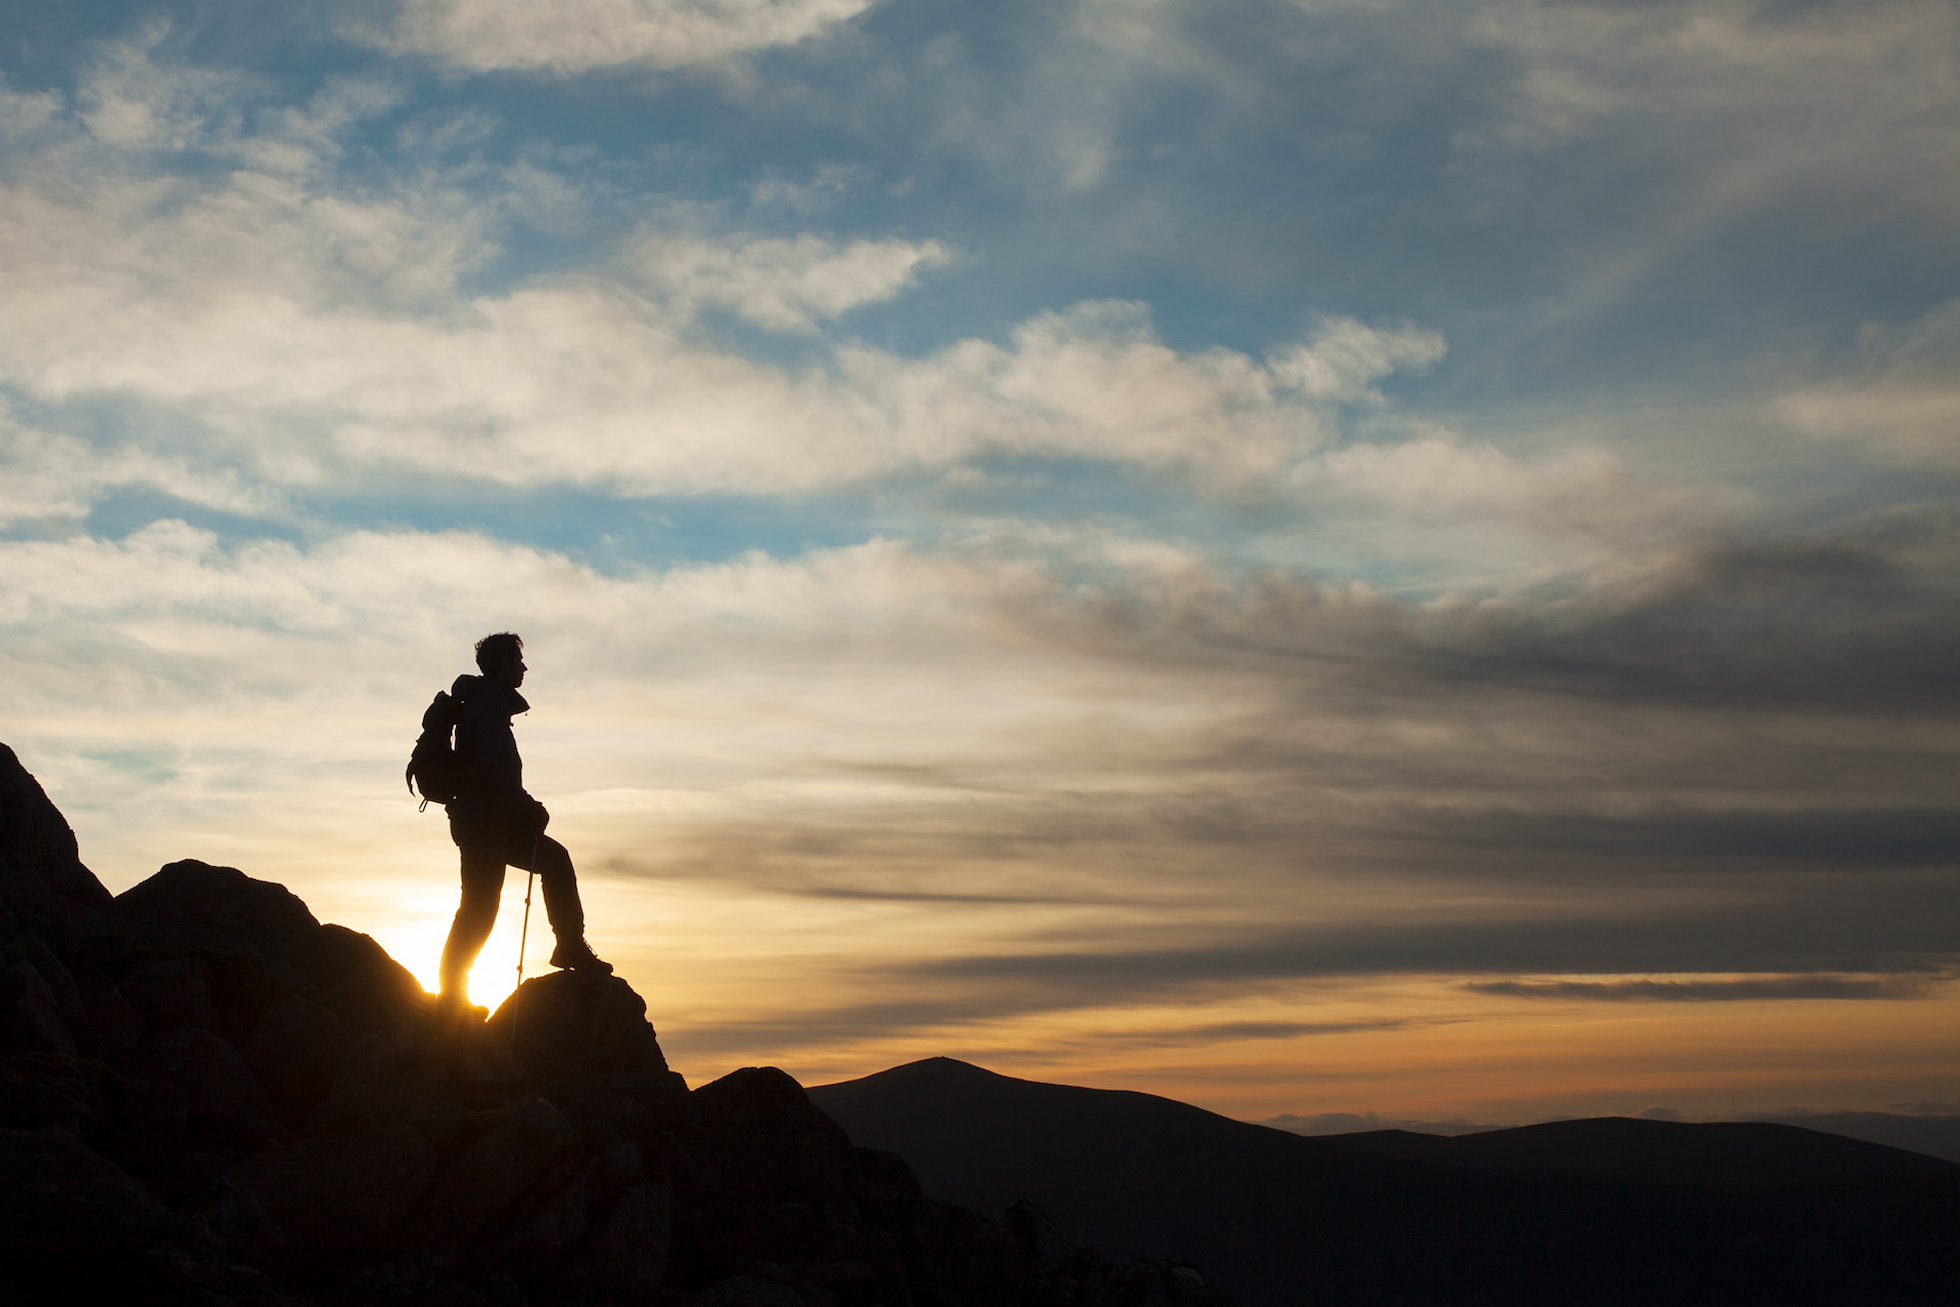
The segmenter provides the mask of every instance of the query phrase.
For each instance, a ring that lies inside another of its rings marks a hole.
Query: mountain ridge
[[[857,1142],[907,1156],[929,1194],[978,1206],[1027,1197],[1117,1256],[1136,1239],[1215,1271],[1245,1307],[1288,1307],[1309,1284],[1323,1302],[1690,1303],[1941,1303],[1960,1280],[1960,1166],[1906,1151],[1782,1125],[1704,1125],[1607,1118],[1449,1138],[1392,1132],[1308,1138],[1134,1091],[1048,1085],[937,1057],[808,1092]]]

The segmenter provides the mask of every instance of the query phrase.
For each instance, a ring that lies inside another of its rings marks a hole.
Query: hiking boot
[[[550,965],[565,970],[590,972],[601,975],[611,974],[614,967],[596,956],[584,938],[573,941],[560,941],[555,947],[550,959]]]
[[[444,1019],[465,1024],[482,1024],[490,1016],[487,1008],[470,1003],[466,997],[452,994],[443,994],[437,997],[437,1014]]]

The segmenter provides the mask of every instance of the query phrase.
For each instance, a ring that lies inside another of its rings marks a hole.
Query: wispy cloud
[[[918,273],[948,260],[950,252],[938,242],[860,241],[842,244],[807,235],[789,239],[750,237],[707,238],[680,231],[650,229],[631,241],[624,261],[652,295],[686,314],[703,305],[727,309],[759,326],[780,331],[814,333],[818,322],[834,318],[860,306],[892,298],[910,287]]]
[[[1892,1000],[1931,997],[1931,987],[1924,977],[1859,977],[1799,976],[1764,978],[1757,977],[1698,980],[1527,981],[1470,982],[1464,986],[1469,992],[1516,998],[1596,1002],[1651,1002],[1674,1003],[1783,1000]]]
[[[388,22],[364,34],[395,52],[427,55],[468,71],[520,70],[561,76],[622,67],[665,71],[719,63],[745,54],[809,40],[866,10],[871,0],[585,0],[542,7],[515,0],[403,0]]]
[[[1802,432],[1847,441],[1905,465],[1960,469],[1960,386],[1954,379],[1960,367],[1960,301],[1948,301],[1921,319],[1902,328],[1868,327],[1860,337],[1860,358],[1844,369],[1849,375],[1831,381],[1798,387],[1778,399],[1773,412],[1782,422]]]

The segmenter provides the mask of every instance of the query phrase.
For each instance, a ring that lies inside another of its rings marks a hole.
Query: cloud
[[[1931,510],[1904,511],[1809,536],[1758,540],[1718,539],[1662,557],[1571,604],[1540,611],[1508,601],[1461,607],[1437,629],[1449,633],[1449,662],[1459,675],[1496,683],[1565,686],[1586,696],[1776,706],[1795,712],[1829,712],[1855,704],[1949,712],[1956,701],[1942,670],[1960,643],[1960,620],[1952,619],[1950,564],[1958,555],[1952,514]]]
[[[664,71],[720,64],[740,56],[814,39],[867,9],[871,0],[584,0],[539,6],[516,0],[401,0],[399,11],[386,26],[367,31],[368,38],[392,52],[425,55],[469,72],[516,70],[564,77],[614,67]]]
[[[719,307],[770,329],[810,334],[850,310],[892,298],[950,255],[942,242],[703,232],[699,214],[641,227],[590,270],[533,274],[490,292],[469,287],[500,255],[505,207],[525,212],[542,189],[536,161],[498,175],[412,153],[400,171],[341,185],[339,136],[385,119],[397,101],[381,83],[335,81],[295,112],[192,113],[155,85],[206,84],[151,40],[129,39],[99,60],[100,101],[163,104],[176,128],[138,147],[22,98],[13,111],[34,144],[0,173],[0,255],[20,271],[0,312],[0,382],[43,406],[110,398],[150,409],[152,438],[175,458],[205,460],[271,487],[348,486],[409,470],[527,485],[555,482],[620,494],[795,494],[995,459],[1086,460],[1191,477],[1199,488],[1240,490],[1272,477],[1325,442],[1345,405],[1381,406],[1378,383],[1399,369],[1427,366],[1443,349],[1434,333],[1334,318],[1266,355],[1165,345],[1143,304],[1103,300],[1030,316],[997,341],[969,337],[918,358],[845,340],[829,341],[801,368],[752,360],[699,329],[700,310]],[[194,166],[192,143],[240,161],[217,173]]]
[[[1544,893],[1507,901],[1480,869],[1462,867],[1457,889],[1483,885],[1485,906],[1424,910],[1340,897],[1286,896],[1321,920],[1278,926],[1248,903],[1236,925],[1131,931],[1122,943],[1084,923],[1079,931],[1056,928],[1004,951],[920,960],[904,969],[917,985],[996,993],[1017,1007],[1043,993],[1058,1010],[1123,1003],[1190,1002],[1305,980],[1529,974],[1612,979],[1532,982],[1474,981],[1476,993],[1600,1000],[1867,998],[1933,997],[1933,984],[1953,975],[1954,953],[1940,935],[1960,907],[1942,873],[1781,880],[1753,891],[1716,877],[1671,893],[1598,878],[1590,895],[1597,906],[1561,909]],[[1438,877],[1402,901],[1450,902],[1448,864],[1426,869]]]
[[[153,19],[136,27],[128,37],[103,44],[79,82],[76,109],[92,138],[119,149],[179,151],[205,140],[214,129],[233,128],[240,98],[260,84],[257,78],[241,73],[190,66],[173,57],[159,58],[167,46],[178,45],[167,20]]]
[[[1945,77],[1952,65],[1938,44],[1955,30],[1951,9],[1921,0],[1871,4],[1780,5],[1759,0],[1679,0],[1653,5],[1607,5],[1576,8],[1537,0],[1501,0],[1460,9],[1463,30],[1474,45],[1510,56],[1512,76],[1502,82],[1500,140],[1516,148],[1537,148],[1578,138],[1596,138],[1630,122],[1666,124],[1669,131],[1713,130],[1725,146],[1745,139],[1759,152],[1779,152],[1778,163],[1790,167],[1801,142],[1827,156],[1890,125],[1911,134],[1885,152],[1894,163],[1927,126],[1923,108],[1953,95]],[[1847,112],[1817,113],[1820,104]]]
[[[951,539],[934,548],[889,539],[784,558],[609,569],[471,534],[351,531],[300,541],[237,541],[163,522],[119,540],[0,541],[0,673],[10,686],[11,740],[71,811],[89,858],[121,885],[168,856],[206,855],[320,894],[344,893],[350,869],[446,856],[397,786],[416,715],[485,629],[519,629],[532,647],[534,713],[520,724],[530,773],[609,894],[727,900],[746,947],[790,952],[812,988],[794,1000],[743,1001],[691,1022],[692,1048],[756,1051],[1121,1007],[1415,976],[1476,983],[1748,980],[1795,997],[1813,977],[1904,991],[1952,973],[1953,880],[1938,856],[1898,856],[1901,801],[1936,811],[1952,732],[1934,719],[1914,739],[1888,706],[1837,705],[1812,730],[1689,695],[1625,703],[1577,678],[1545,688],[1497,687],[1458,675],[1468,629],[1452,609],[1299,577],[1226,573],[1163,547],[1043,554]],[[1263,1013],[1157,1025],[1156,1041],[1308,1038],[1375,1015]],[[1571,619],[1514,605],[1510,630]],[[1665,665],[1683,646],[1643,646]],[[1935,844],[1952,832],[1921,813]]]
[[[1376,516],[1361,532],[1387,557],[1480,562],[1490,576],[1541,575],[1546,556],[1564,569],[1719,518],[1715,497],[1647,483],[1598,449],[1527,459],[1402,421],[1384,386],[1435,365],[1445,342],[1424,327],[1322,315],[1300,337],[1257,352],[1169,345],[1143,303],[1096,300],[1031,315],[994,338],[966,337],[920,355],[883,349],[832,334],[840,316],[894,299],[953,258],[946,242],[718,231],[711,208],[665,204],[660,217],[612,237],[591,229],[597,255],[587,267],[523,273],[500,262],[531,220],[574,230],[592,196],[546,154],[498,170],[429,142],[427,121],[400,123],[400,90],[379,79],[334,79],[287,106],[268,84],[238,82],[230,110],[166,115],[237,166],[218,173],[193,166],[192,150],[127,149],[39,98],[15,105],[27,148],[0,175],[0,253],[23,272],[0,312],[0,381],[64,429],[62,410],[108,399],[139,412],[144,454],[264,504],[297,489],[335,494],[427,475],[506,486],[564,485],[624,498],[669,495],[808,496],[936,475],[1086,464],[1137,480],[1076,478],[1106,510],[1149,490],[1224,504],[1274,498]],[[154,87],[225,80],[183,68],[168,45],[144,36],[114,45],[97,63],[100,99],[207,102]],[[797,362],[769,362],[716,337],[710,310],[810,340]],[[390,129],[406,144],[398,167],[348,176],[347,139]],[[1380,440],[1341,442],[1363,424]]]
[[[624,261],[651,295],[689,316],[704,305],[728,309],[758,326],[784,332],[815,333],[819,321],[836,318],[860,306],[888,300],[910,288],[919,272],[947,262],[952,255],[940,242],[870,241],[840,243],[809,235],[785,239],[735,236],[709,237],[649,228],[629,243]]]
[[[98,447],[80,439],[19,424],[0,403],[0,530],[25,524],[70,523],[86,518],[94,504],[107,493],[131,489],[152,490],[181,502],[241,516],[262,517],[276,513],[283,506],[277,492],[241,477],[235,469],[199,465],[189,458],[158,455],[134,443]]]
[[[1331,976],[1486,973],[1508,966],[1544,973],[1704,973],[1720,969],[1853,971],[1891,968],[1901,975],[1940,975],[1951,963],[1951,951],[1934,927],[1901,930],[1886,912],[1865,911],[1846,921],[1843,938],[1819,942],[1808,937],[1829,911],[1844,908],[1854,891],[1834,884],[1805,902],[1774,909],[1760,899],[1744,908],[1712,905],[1643,914],[1546,916],[1533,909],[1512,920],[1431,921],[1413,924],[1347,922],[1244,933],[1219,944],[1108,951],[1074,949],[943,959],[918,965],[921,976],[1022,984],[1049,983],[1081,1004],[1122,991],[1156,994],[1215,983]],[[1946,918],[1954,911],[1951,891],[1925,878],[1887,885]]]
[[[1861,337],[1861,359],[1844,379],[1792,389],[1777,401],[1772,412],[1782,423],[1801,432],[1851,443],[1886,461],[1944,471],[1960,469],[1960,386],[1953,379],[1960,370],[1960,301],[1952,299],[1905,328],[1868,327]]]
[[[1309,340],[1294,348],[1277,352],[1269,358],[1269,366],[1279,382],[1313,398],[1349,402],[1381,399],[1374,385],[1397,372],[1426,369],[1444,356],[1447,346],[1441,334],[1412,327],[1378,328],[1349,319],[1330,318],[1323,321]]]
[[[1697,980],[1539,981],[1468,982],[1463,986],[1468,992],[1506,997],[1575,1001],[1689,1003],[1734,1001],[1889,1000],[1931,998],[1931,987],[1924,977],[1842,977],[1814,976],[1730,978]]]
[[[1422,434],[1403,441],[1353,442],[1297,467],[1293,481],[1303,492],[1357,501],[1387,510],[1403,520],[1428,525],[1475,524],[1535,528],[1535,532],[1615,546],[1694,537],[1728,517],[1722,495],[1708,488],[1651,484],[1636,476],[1619,457],[1601,446],[1571,448],[1531,461],[1507,454],[1487,443],[1469,443],[1449,432]]]
[[[217,438],[203,447],[277,484],[345,481],[353,471],[396,465],[515,483],[556,481],[625,493],[792,493],[993,456],[1096,459],[1237,481],[1279,468],[1320,441],[1330,415],[1257,359],[1220,350],[1183,355],[1161,344],[1140,305],[1093,304],[1028,320],[1003,344],[970,339],[916,361],[861,345],[839,345],[830,368],[791,373],[692,339],[684,329],[699,303],[721,304],[772,328],[810,330],[817,320],[892,294],[943,253],[935,244],[638,241],[653,294],[576,278],[543,281],[492,297],[457,294],[462,266],[481,255],[441,193],[352,204],[246,172],[165,204],[146,181],[118,177],[71,201],[30,185],[0,193],[10,223],[5,252],[32,271],[0,314],[6,381],[44,403],[110,393],[192,414]],[[1287,356],[1290,371],[1311,356],[1312,344]],[[386,300],[430,300],[411,314]]]
[[[306,545],[279,540],[224,542],[211,533],[164,522],[119,540],[0,541],[10,583],[3,608],[22,670],[37,662],[27,636],[80,642],[30,675],[92,703],[95,684],[140,648],[147,689],[115,702],[105,730],[133,703],[195,696],[210,680],[306,698],[347,659],[391,667],[406,648],[436,662],[420,678],[444,681],[443,640],[498,618],[549,631],[581,703],[621,695],[663,705],[686,684],[773,705],[771,722],[720,775],[783,773],[809,789],[774,793],[769,821],[735,807],[701,835],[706,862],[819,866],[796,841],[822,835],[843,867],[942,866],[1071,840],[1088,871],[1138,856],[1123,833],[1277,871],[1305,829],[1375,832],[1343,857],[1408,859],[1436,847],[1491,871],[1665,865],[1909,869],[1939,866],[1955,836],[1940,814],[1938,676],[1954,640],[1921,617],[1944,557],[1849,551],[1837,579],[1801,552],[1787,566],[1729,572],[1714,601],[1682,620],[1670,586],[1635,574],[1550,603],[1410,603],[1358,586],[1269,570],[1239,575],[1177,550],[1108,537],[947,539],[935,548],[888,539],[785,558],[602,572],[561,555],[457,533],[342,531]],[[1730,643],[1734,677],[1757,664],[1774,694],[1716,694],[1730,672],[1677,670]],[[920,886],[848,876],[814,888],[911,895]],[[1899,678],[1861,689],[1856,668],[1878,658]],[[593,762],[589,785],[651,760]],[[831,830],[811,824],[840,795],[856,796]],[[429,692],[414,676],[387,682],[407,702]],[[1849,609],[1824,601],[1840,584],[1861,596]],[[934,892],[982,892],[955,879]],[[1921,661],[1925,685],[1903,677]],[[1922,724],[1897,719],[1910,702]]]

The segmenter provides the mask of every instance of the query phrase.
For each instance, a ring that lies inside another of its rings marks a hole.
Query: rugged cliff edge
[[[855,1147],[789,1076],[772,1068],[747,1068],[691,1091],[667,1065],[641,999],[623,980],[558,973],[528,981],[484,1027],[445,1023],[414,979],[367,936],[317,920],[294,894],[233,869],[180,860],[116,898],[81,863],[72,830],[8,747],[0,744],[0,1297],[10,1302],[66,1301],[93,1291],[195,1303],[662,1303],[723,1307],[866,1304],[1142,1307],[1223,1304],[1223,1296],[1190,1269],[1156,1261],[1116,1264],[1070,1244],[1035,1210],[1017,1207],[1000,1222],[926,1197],[898,1156]]]

